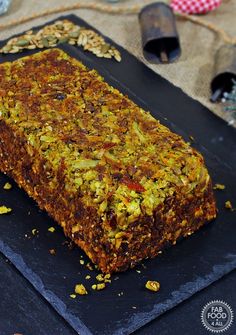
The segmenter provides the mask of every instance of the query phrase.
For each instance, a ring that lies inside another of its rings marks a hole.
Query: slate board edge
[[[227,264],[213,266],[212,271],[207,274],[204,278],[197,277],[195,281],[186,283],[180,287],[178,291],[172,292],[170,298],[159,304],[155,305],[152,311],[145,313],[137,313],[124,328],[124,325],[119,330],[112,334],[110,332],[102,335],[128,335],[139,329],[156,318],[189,298],[196,293],[202,290],[232,271],[236,268],[236,254],[229,254],[227,258],[229,260]],[[84,323],[77,317],[67,311],[64,303],[51,291],[46,289],[42,281],[37,274],[33,272],[30,268],[28,268],[21,256],[15,252],[0,239],[0,251],[20,272],[31,284],[37,292],[39,292],[65,321],[80,335],[93,335]]]
[[[16,253],[0,239],[0,252],[8,259],[36,290],[38,292],[45,298],[56,311],[60,315],[62,316],[65,321],[71,325],[74,330],[78,332],[82,335],[92,335],[87,326],[76,317],[72,314],[67,311],[65,305],[52,291],[45,288],[44,284],[38,275],[30,269],[24,261],[21,255]]]

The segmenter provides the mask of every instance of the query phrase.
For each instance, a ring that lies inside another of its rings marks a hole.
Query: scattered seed
[[[70,296],[73,300],[74,299],[76,298],[76,294],[70,294]]]
[[[67,20],[62,21],[58,22],[48,25],[36,32],[30,30],[18,37],[15,37],[9,40],[5,46],[0,50],[0,52],[5,54],[10,53],[16,53],[20,52],[24,49],[32,50],[38,48],[40,49],[54,47],[59,44],[63,43],[67,43],[71,45],[76,45],[83,47],[83,49],[93,53],[95,55],[100,58],[107,58],[105,59],[115,58],[119,63],[121,60],[120,52],[116,48],[105,42],[104,38],[94,31],[93,30],[81,27]]]
[[[87,280],[91,279],[91,276],[90,275],[86,275],[85,279]]]
[[[52,233],[56,230],[55,229],[54,227],[50,227],[49,229],[48,227],[48,231]]]
[[[81,259],[80,262],[81,265],[84,265],[85,261],[84,263],[84,260]]]
[[[17,46],[21,46],[21,47],[29,45],[29,40],[25,39],[21,39],[17,41],[16,44]]]
[[[108,51],[110,47],[110,45],[106,43],[102,45],[101,48],[101,53],[106,54]]]
[[[42,38],[42,40],[41,41],[43,46],[47,48],[49,47],[49,43],[47,39],[48,38]]]

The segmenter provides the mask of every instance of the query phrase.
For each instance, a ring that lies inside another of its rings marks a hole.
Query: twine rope
[[[82,2],[71,5],[65,5],[40,12],[34,13],[28,16],[24,16],[18,19],[14,19],[9,21],[10,22],[0,24],[0,30],[6,29],[11,27],[25,23],[35,19],[54,14],[80,9],[89,9],[111,14],[138,14],[145,5],[143,2],[142,5],[122,6],[107,5],[99,3],[90,3]],[[209,22],[207,22],[199,17],[186,14],[180,13],[175,12],[176,17],[181,19],[186,20],[204,27],[218,34],[225,43],[229,44],[236,45],[236,37],[232,37],[229,35],[222,29]],[[146,4],[150,3],[146,1]]]

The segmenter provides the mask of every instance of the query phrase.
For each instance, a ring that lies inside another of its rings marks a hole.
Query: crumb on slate
[[[84,285],[82,284],[77,284],[75,287],[75,293],[76,293],[80,295],[84,295],[88,294],[88,293]]]
[[[39,233],[39,231],[35,228],[33,229],[32,230],[32,235],[35,235]]]
[[[156,281],[147,281],[145,285],[145,287],[149,290],[156,292],[159,291],[160,287],[160,283]]]
[[[105,283],[100,283],[92,285],[92,289],[95,290],[102,290],[106,287]]]
[[[213,188],[215,190],[224,190],[226,188],[224,184],[222,184],[216,183]]]
[[[4,190],[10,190],[12,187],[12,185],[8,182],[7,181],[3,187]]]
[[[0,206],[0,215],[9,213],[13,210],[11,208],[4,206]]]
[[[56,230],[55,229],[54,227],[50,227],[49,229],[48,227],[48,231],[52,233]]]
[[[230,200],[227,200],[225,203],[225,207],[226,209],[230,209],[231,211],[235,211],[236,209],[235,207],[234,209]]]
[[[49,253],[52,255],[56,255],[56,250],[54,249],[49,249]]]

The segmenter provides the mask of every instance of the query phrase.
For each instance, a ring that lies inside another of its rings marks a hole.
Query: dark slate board
[[[62,243],[66,240],[61,229],[21,190],[15,184],[11,191],[5,191],[1,188],[8,179],[5,175],[0,175],[0,201],[13,208],[13,213],[7,216],[0,216],[0,250],[30,282],[35,288],[79,334],[97,334],[102,335],[129,334],[194,294],[236,268],[236,245],[235,241],[236,223],[236,212],[231,212],[224,209],[224,202],[229,199],[234,200],[236,191],[236,132],[199,103],[190,98],[167,81],[153,72],[119,46],[123,57],[121,64],[111,60],[99,59],[74,47],[62,46],[64,50],[84,63],[91,68],[96,68],[108,82],[119,89],[144,108],[150,110],[156,118],[186,139],[190,134],[197,138],[195,145],[204,155],[214,182],[220,182],[227,186],[226,190],[216,192],[219,214],[217,220],[207,225],[194,235],[179,242],[175,247],[171,247],[155,259],[146,261],[136,269],[142,270],[140,274],[133,269],[114,277],[110,287],[103,291],[97,292],[91,291],[88,296],[81,296],[74,300],[69,297],[73,290],[75,284],[82,282],[88,287],[93,283],[97,272],[92,273],[78,262],[83,252],[78,248],[70,250]],[[158,280],[161,284],[161,291],[157,295],[144,289],[144,285],[147,280]],[[88,26],[85,22],[74,16],[67,17],[80,25]],[[20,55],[2,56],[0,61],[13,60]],[[49,254],[50,248],[56,248],[56,257]],[[53,233],[48,232],[49,226],[55,226],[57,230]],[[39,234],[33,237],[31,231],[35,228],[39,230]],[[93,278],[88,281],[84,279],[88,273]],[[124,294],[119,296],[120,291]]]

